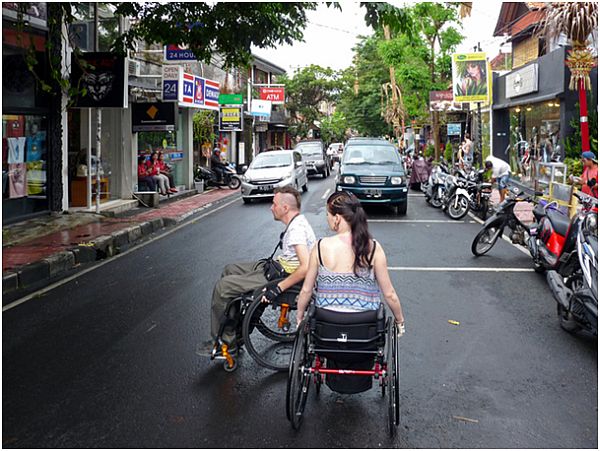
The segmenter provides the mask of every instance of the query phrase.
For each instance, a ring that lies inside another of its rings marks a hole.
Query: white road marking
[[[107,259],[94,266],[83,270],[66,278],[56,282],[26,296],[2,307],[2,312],[7,311],[25,302],[38,297],[54,289],[103,266],[142,248],[143,247],[153,242],[163,238],[185,227],[195,223],[204,218],[242,199],[239,197],[216,208],[190,221],[177,225],[172,229],[160,235],[133,247],[124,252]]]
[[[530,252],[526,249],[524,248],[520,245],[515,244],[507,237],[506,237],[503,233],[502,238],[503,239],[517,249],[523,253],[528,256],[531,256]],[[480,218],[476,217],[473,213],[469,212],[468,215],[474,219],[474,220],[480,224],[481,224],[485,223]]]
[[[444,220],[416,220],[407,219],[403,220],[397,219],[399,220],[375,219],[369,219],[368,222],[377,223],[441,223],[458,224],[475,223],[475,221],[466,221]]]
[[[328,196],[331,190],[329,187],[325,192],[322,197],[322,199],[326,199]]]
[[[500,268],[478,267],[388,267],[388,270],[393,271],[425,271],[448,272],[534,272],[534,268]]]
[[[421,194],[409,193],[408,196],[411,197],[419,197],[424,198],[424,194],[423,193]]]

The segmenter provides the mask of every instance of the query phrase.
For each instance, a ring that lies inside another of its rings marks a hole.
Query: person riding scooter
[[[215,148],[212,155],[210,160],[212,169],[215,173],[217,177],[217,182],[221,182],[225,180],[225,170],[226,166],[221,160],[221,154],[219,149]]]

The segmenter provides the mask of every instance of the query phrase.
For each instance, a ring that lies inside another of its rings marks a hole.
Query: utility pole
[[[478,152],[477,161],[476,161],[480,168],[481,168],[483,164],[482,151],[482,123],[481,106],[481,102],[477,102],[477,131],[478,129],[477,138],[477,143],[476,147]],[[478,42],[476,47],[473,47],[475,51],[481,52],[482,50],[480,46],[480,42]],[[492,95],[492,93],[488,91],[488,96]],[[489,76],[491,75],[487,73],[486,69],[486,75]],[[487,84],[487,78],[486,81]]]
[[[101,132],[102,128],[101,124],[102,120],[102,113],[100,108],[95,108],[96,116],[96,203],[96,213],[100,213],[101,183],[100,166],[101,168]],[[94,3],[94,33],[95,31],[94,48],[95,52],[99,52],[99,18],[98,3]],[[91,172],[91,166],[87,170]]]

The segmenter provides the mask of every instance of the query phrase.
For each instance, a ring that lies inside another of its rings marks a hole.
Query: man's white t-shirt
[[[316,241],[316,237],[312,228],[304,215],[298,215],[290,224],[282,242],[282,252],[277,258],[281,264],[288,273],[292,273],[299,267],[300,263],[297,255],[294,246],[299,245],[307,245],[309,254]]]
[[[492,177],[496,179],[506,175],[510,175],[510,165],[505,161],[493,156],[489,156],[485,161],[491,161],[493,165],[492,172]]]

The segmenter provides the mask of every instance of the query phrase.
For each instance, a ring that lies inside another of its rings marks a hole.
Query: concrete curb
[[[194,209],[175,218],[169,217],[159,217],[116,231],[109,235],[103,235],[95,238],[88,243],[79,245],[74,247],[51,255],[39,261],[25,265],[3,273],[3,294],[11,293],[17,290],[27,288],[44,280],[55,280],[62,275],[66,277],[69,272],[83,264],[106,259],[125,251],[138,244],[151,234],[161,231],[168,227],[178,224],[190,217],[217,204],[230,199],[230,195],[223,198]]]

